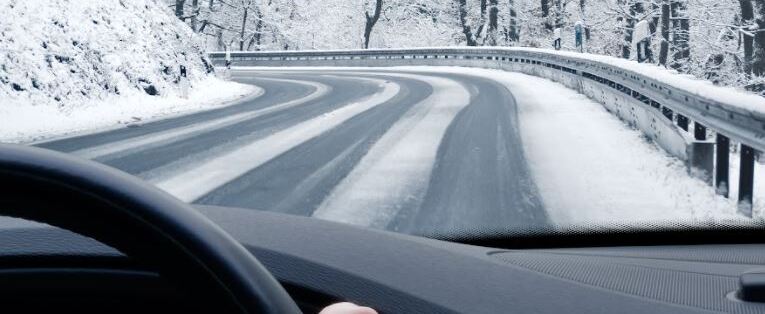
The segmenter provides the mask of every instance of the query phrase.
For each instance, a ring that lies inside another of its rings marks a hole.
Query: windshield
[[[754,1],[683,0],[675,1],[606,0],[440,0],[234,0],[28,1],[0,0],[0,141],[41,147],[96,161],[132,174],[188,203],[277,212],[431,237],[560,232],[584,226],[590,230],[684,226],[758,226],[764,216],[762,151],[765,147],[765,41],[762,5]]]

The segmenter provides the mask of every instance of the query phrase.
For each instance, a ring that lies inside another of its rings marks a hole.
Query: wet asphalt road
[[[242,167],[242,173],[234,179],[215,187],[203,196],[195,199],[193,203],[248,208],[311,216],[335,189],[362,160],[383,135],[439,90],[418,76],[431,76],[456,82],[469,92],[469,103],[450,121],[445,133],[440,136],[434,164],[428,166],[430,175],[426,180],[425,192],[402,204],[384,227],[395,231],[419,234],[478,227],[482,229],[507,228],[514,225],[546,225],[548,219],[524,158],[515,103],[509,91],[493,80],[456,74],[423,74],[398,76],[391,72],[370,70],[349,72],[328,69],[320,71],[235,71],[233,78],[241,83],[254,84],[264,89],[261,96],[221,108],[99,133],[47,142],[38,146],[86,157],[122,170],[152,182],[179,174],[255,141],[261,140],[315,118],[328,115],[351,104],[367,101],[382,90],[381,82],[398,85],[397,93],[319,134],[294,143],[289,150],[251,169],[243,165],[223,165],[223,167]],[[348,203],[349,207],[365,205],[361,203]]]

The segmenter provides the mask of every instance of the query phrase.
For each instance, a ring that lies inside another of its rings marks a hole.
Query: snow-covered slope
[[[179,80],[181,64],[186,66],[192,95],[201,96],[194,99],[197,109],[206,101],[211,102],[250,92],[245,86],[220,81],[216,78],[198,40],[189,28],[154,0],[0,0],[0,60],[0,141],[23,141],[30,131],[44,130],[50,133],[64,133],[95,127],[101,127],[134,117],[145,118],[162,113],[183,111],[183,108],[167,109],[183,105]],[[94,107],[103,112],[118,112],[105,119],[79,114],[85,111],[94,112]],[[203,89],[215,91],[215,95],[199,94]],[[131,106],[142,107],[138,112],[131,112]],[[94,118],[99,120],[82,122]]]

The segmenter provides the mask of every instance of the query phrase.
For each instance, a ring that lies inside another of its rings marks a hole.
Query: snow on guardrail
[[[701,97],[756,113],[765,116],[765,98],[737,88],[717,85],[705,80],[699,79],[690,75],[678,73],[677,71],[646,63],[639,63],[635,61],[610,56],[568,51],[558,51],[550,49],[517,47],[424,47],[420,48],[394,49],[392,48],[372,49],[324,50],[286,51],[230,52],[233,57],[256,54],[260,56],[311,56],[334,55],[365,55],[410,53],[415,54],[422,54],[466,52],[522,52],[554,55],[569,59],[595,61],[651,78],[678,89],[682,89]],[[223,56],[226,52],[214,51],[208,53],[213,59],[219,55]]]
[[[678,89],[682,89],[694,94],[711,100],[747,110],[765,116],[765,98],[733,87],[721,86],[715,85],[709,81],[699,79],[691,75],[678,73],[677,71],[661,67],[653,64],[645,63],[639,63],[633,60],[629,60],[610,56],[562,51],[556,51],[547,49],[529,48],[508,48],[512,51],[526,51],[557,55],[568,58],[589,60],[611,65],[613,67],[631,71],[644,76],[649,77]]]

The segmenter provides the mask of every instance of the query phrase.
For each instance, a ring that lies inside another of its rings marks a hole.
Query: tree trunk
[[[588,25],[586,17],[586,0],[580,0],[579,2],[580,12],[582,19],[583,25],[582,25],[584,33],[584,37],[585,41],[589,41],[591,39],[590,36],[590,28]]]
[[[759,76],[765,75],[765,0],[753,0],[753,10],[756,14],[755,20],[758,31],[755,33],[753,47],[752,70],[752,74]]]
[[[263,23],[263,19],[262,12],[256,7],[254,7],[256,20],[255,31],[251,37],[247,47],[248,51],[252,50],[253,45],[257,46],[255,50],[260,50],[262,34]]]
[[[223,39],[223,30],[219,28],[216,33],[217,44],[219,52],[220,51],[225,51],[226,49],[226,45]]]
[[[383,0],[375,0],[375,6],[373,15],[371,17],[367,11],[364,12],[366,21],[365,25],[364,34],[364,39],[363,48],[366,49],[369,47],[370,38],[373,28],[379,19],[382,10]]]
[[[185,0],[176,0],[175,3],[175,13],[176,17],[181,18],[181,20],[184,15],[184,10]]]
[[[487,9],[488,5],[487,4],[487,0],[479,0],[479,20],[477,24],[478,28],[476,30],[473,35],[476,46],[480,42],[485,45],[486,42],[487,34],[483,32],[486,30],[486,21]],[[467,8],[466,11],[467,13]]]
[[[631,54],[632,40],[633,35],[634,27],[637,22],[637,20],[633,17],[644,12],[643,8],[642,3],[630,0],[628,7],[629,16],[623,18],[624,23],[623,25],[624,29],[623,33],[622,54],[622,58],[629,59]]]
[[[670,7],[669,0],[664,0],[661,5],[660,28],[661,26],[661,40],[659,56],[659,64],[666,67],[668,58],[669,48],[670,21]]]
[[[240,52],[244,50],[244,37],[246,26],[247,19],[248,15],[248,7],[245,7],[244,9],[242,23],[240,33],[239,43],[240,43],[239,48]]]
[[[490,46],[496,46],[497,44],[498,15],[499,11],[498,4],[498,0],[489,0],[488,25],[486,40],[486,44]]]
[[[513,42],[517,42],[519,39],[519,33],[517,17],[517,12],[515,8],[515,4],[514,0],[509,0],[508,4],[509,14],[508,23],[509,21],[508,36],[508,41]]]
[[[672,38],[673,58],[673,62],[672,67],[678,70],[682,70],[687,64],[690,57],[689,34],[689,20],[686,13],[687,8],[687,4],[686,0],[672,0],[670,7],[672,18]]]
[[[739,33],[742,38],[743,45],[744,51],[744,70],[747,75],[752,75],[754,48],[754,38],[743,33]],[[753,9],[752,0],[739,0],[740,5],[741,9],[741,25],[751,25],[754,21],[754,13]]]
[[[473,36],[471,28],[468,24],[467,19],[467,9],[466,0],[456,0],[458,5],[458,13],[461,27],[464,35],[466,39],[467,46],[476,46],[476,42]]]
[[[262,12],[258,9],[256,7],[256,16],[258,20],[256,24],[256,32],[254,36],[255,42],[257,46],[257,50],[260,50],[260,48],[262,40],[263,20],[263,16]]]
[[[198,17],[199,11],[198,0],[192,0],[192,13],[190,19],[190,26],[192,30],[192,31],[197,32],[198,30],[197,26],[198,22]]]
[[[569,1],[565,0],[555,0],[555,28],[561,28],[561,30],[564,26],[564,21],[565,9],[566,3]]]
[[[617,14],[616,17],[616,25],[622,25],[623,28],[625,23],[625,18],[622,14]],[[620,51],[621,56],[624,58],[625,52],[624,48],[625,44],[622,39],[622,42],[618,43],[618,47]],[[623,29],[619,30],[618,27],[615,31],[615,34],[619,34],[623,38],[625,37],[626,29]],[[626,5],[624,0],[616,0],[617,6],[621,7]],[[621,32],[620,34],[618,33]]]
[[[553,29],[552,25],[549,21],[550,5],[550,0],[541,0],[541,16],[544,26],[548,31],[552,31]]]
[[[655,14],[651,14],[649,22],[649,29],[651,34],[655,34],[659,25],[660,21],[660,13],[659,15]],[[657,2],[652,2],[651,5],[651,11],[649,12],[660,12],[660,4]]]

